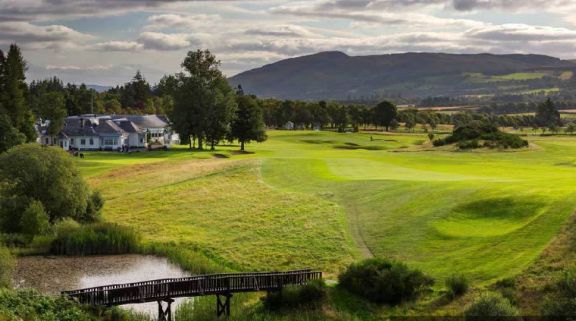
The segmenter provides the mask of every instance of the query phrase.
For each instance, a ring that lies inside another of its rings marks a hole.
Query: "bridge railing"
[[[201,296],[228,293],[276,290],[289,285],[304,285],[310,281],[322,278],[322,272],[313,271],[309,269],[283,272],[234,273],[203,275],[181,278],[163,279],[132,283],[110,285],[71,291],[62,292],[62,294],[71,297],[84,304],[99,305],[117,305],[155,301],[169,298]]]

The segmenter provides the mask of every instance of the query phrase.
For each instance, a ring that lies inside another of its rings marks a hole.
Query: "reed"
[[[62,228],[57,231],[57,235],[51,246],[51,253],[57,255],[87,256],[88,255],[108,255],[134,253],[139,251],[140,238],[137,232],[132,229],[115,224],[107,223],[95,223],[72,228]]]

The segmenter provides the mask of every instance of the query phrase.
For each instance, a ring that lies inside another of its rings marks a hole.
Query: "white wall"
[[[101,143],[100,137],[94,136],[73,136],[75,137],[70,137],[70,147],[75,148],[79,150],[87,150],[100,149]],[[90,144],[90,139],[92,139],[93,144]],[[83,139],[85,144],[81,144]]]

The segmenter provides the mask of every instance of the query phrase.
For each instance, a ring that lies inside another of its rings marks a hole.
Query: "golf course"
[[[432,147],[424,134],[346,133],[299,131],[270,131],[267,143],[248,145],[249,153],[239,153],[236,146],[219,146],[216,151],[191,152],[182,146],[166,152],[116,153],[87,153],[86,158],[77,160],[82,173],[93,187],[101,191],[107,202],[103,213],[105,220],[133,227],[142,233],[145,242],[152,244],[170,244],[208,258],[219,265],[236,271],[288,269],[308,267],[322,269],[330,278],[352,262],[367,257],[388,257],[404,261],[440,280],[455,272],[466,274],[477,286],[519,274],[533,262],[560,230],[576,206],[575,190],[576,180],[576,138],[569,136],[542,137],[529,136],[530,148],[514,151],[483,150],[464,152]]]

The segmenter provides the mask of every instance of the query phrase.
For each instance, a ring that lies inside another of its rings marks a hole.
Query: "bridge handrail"
[[[149,285],[154,285],[179,282],[183,282],[207,279],[216,279],[238,277],[247,277],[276,276],[297,275],[315,273],[320,273],[314,271],[311,269],[303,269],[301,270],[296,270],[280,272],[262,272],[240,273],[225,273],[201,275],[197,275],[181,278],[170,278],[153,280],[130,283],[115,284],[95,287],[75,290],[67,291],[62,291],[62,295],[70,296],[113,290],[131,288]]]

